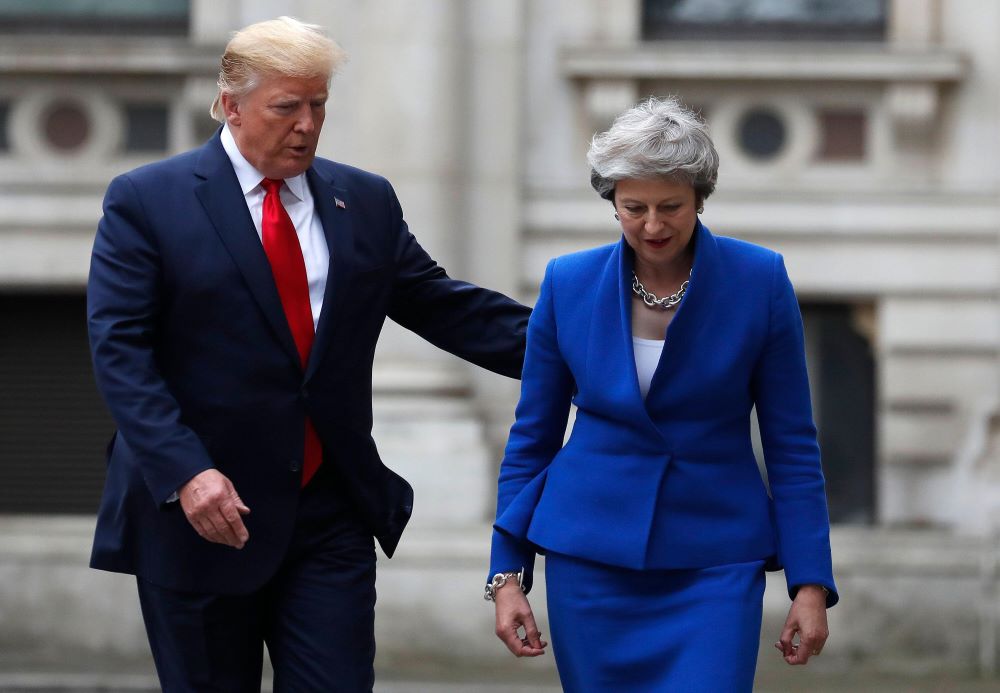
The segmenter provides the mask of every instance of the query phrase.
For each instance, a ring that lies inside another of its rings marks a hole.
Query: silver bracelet
[[[517,584],[524,592],[524,569],[523,567],[517,572],[503,572],[495,574],[489,583],[485,587],[484,599],[488,601],[495,601],[497,591],[505,585],[511,580],[515,580]]]

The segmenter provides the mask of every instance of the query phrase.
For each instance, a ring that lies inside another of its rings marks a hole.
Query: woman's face
[[[655,269],[665,269],[684,257],[689,246],[697,220],[697,202],[694,188],[689,183],[660,179],[626,179],[617,182],[615,188],[615,206],[626,240],[635,252],[637,264],[646,264]]]

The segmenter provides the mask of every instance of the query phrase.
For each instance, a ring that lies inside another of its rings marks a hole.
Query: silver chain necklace
[[[659,308],[663,310],[668,310],[676,306],[680,303],[687,291],[689,286],[689,280],[685,280],[681,285],[677,292],[663,298],[659,298],[654,294],[648,291],[639,280],[634,270],[633,275],[632,290],[635,295],[639,297],[646,306],[652,309]],[[689,271],[689,278],[693,271]]]

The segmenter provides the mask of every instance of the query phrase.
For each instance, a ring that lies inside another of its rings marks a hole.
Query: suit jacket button
[[[294,473],[298,473],[301,469],[301,465],[299,460],[291,460],[289,464],[289,470]]]

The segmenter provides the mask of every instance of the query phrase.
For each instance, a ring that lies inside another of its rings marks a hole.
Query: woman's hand
[[[782,654],[786,662],[791,665],[805,665],[811,656],[820,654],[829,635],[826,612],[826,592],[818,585],[805,585],[800,587],[792,604],[779,640],[774,645]],[[793,645],[793,638],[798,633],[799,642]]]
[[[515,581],[509,581],[497,590],[495,598],[496,618],[496,634],[516,657],[535,657],[543,654],[548,643],[542,640],[534,619],[528,600]],[[520,637],[520,631],[523,627],[524,637]]]

